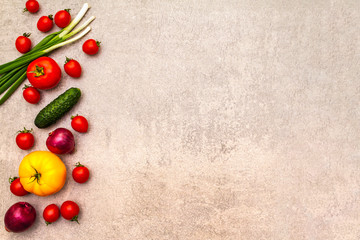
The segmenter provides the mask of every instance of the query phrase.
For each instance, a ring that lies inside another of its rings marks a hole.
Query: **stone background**
[[[360,101],[360,2],[356,0],[340,1],[231,0],[163,1],[153,0],[132,1],[90,0],[92,7],[87,16],[95,15],[97,19],[92,24],[92,30],[85,39],[54,52],[51,56],[62,66],[66,56],[76,58],[84,66],[81,79],[72,79],[64,73],[59,87],[42,92],[42,101],[36,105],[30,105],[23,100],[20,88],[0,109],[0,177],[0,217],[4,215],[9,206],[18,201],[28,201],[36,207],[39,217],[31,229],[21,234],[12,234],[0,229],[0,239],[173,239],[296,240],[335,239],[358,240],[360,236],[360,146],[360,109],[357,105]],[[15,144],[16,132],[24,127],[35,129],[36,144],[32,150],[46,150],[45,142],[48,133],[58,127],[70,128],[70,115],[79,113],[89,118],[90,128],[87,134],[76,133],[77,151],[62,158],[70,172],[76,162],[80,161],[91,169],[91,179],[85,185],[76,184],[69,173],[65,187],[57,194],[44,198],[36,196],[16,197],[9,192],[8,178],[17,174],[19,162],[29,151],[22,151]],[[46,35],[36,30],[37,19],[43,15],[53,14],[60,9],[71,8],[74,17],[84,2],[63,0],[57,1],[39,0],[42,10],[34,15],[22,12],[25,1],[0,0],[0,64],[20,56],[14,46],[15,38],[25,32],[32,32],[31,40],[36,43]],[[79,87],[83,93],[81,101],[63,119],[47,129],[37,129],[32,122],[40,109],[71,86]],[[81,206],[80,225],[62,219],[50,226],[45,226],[41,214],[46,205],[53,203],[60,205],[65,200],[74,200]],[[81,44],[86,38],[94,38],[103,42],[99,54],[91,57],[82,53]]]

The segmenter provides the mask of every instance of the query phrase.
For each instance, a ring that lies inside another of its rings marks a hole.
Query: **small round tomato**
[[[63,28],[69,25],[69,24],[71,20],[70,9],[64,9],[66,10],[61,10],[56,13],[54,19],[55,23],[59,28]]]
[[[27,69],[27,77],[32,86],[38,89],[42,89],[42,90],[54,88],[59,82],[61,78],[61,70],[58,64],[52,59],[48,57],[41,57],[37,59],[30,63]]]
[[[23,150],[27,150],[34,146],[34,138],[31,132],[32,132],[32,128],[31,130],[27,130],[24,126],[24,130],[20,131],[18,131],[19,133],[16,137],[16,142],[19,148]]]
[[[102,43],[93,39],[89,39],[85,41],[82,47],[83,51],[87,54],[89,55],[93,55],[97,53],[99,51],[100,43]]]
[[[66,60],[64,65],[64,69],[66,73],[70,76],[74,78],[79,78],[81,76],[82,70],[81,66],[78,61],[74,60],[75,59],[71,59],[67,57],[66,56]]]
[[[73,169],[72,174],[72,176],[75,181],[79,183],[85,183],[89,178],[89,172],[88,168],[78,162],[75,166],[77,166]]]
[[[71,201],[65,201],[61,206],[60,210],[62,217],[68,220],[75,221],[78,223],[78,215],[80,210],[78,205],[75,202]]]
[[[44,209],[43,213],[43,217],[45,221],[46,225],[48,225],[54,222],[58,219],[60,215],[60,211],[58,206],[54,204],[50,204]]]
[[[48,15],[50,16],[44,16],[40,17],[40,18],[37,23],[37,27],[39,31],[43,32],[47,32],[51,30],[53,26],[53,19],[52,15]]]
[[[76,115],[71,117],[72,121],[71,120],[71,125],[74,130],[78,132],[83,133],[87,132],[88,128],[88,122],[86,118],[85,117]]]
[[[30,33],[24,33],[23,35],[18,37],[16,40],[15,44],[16,48],[20,53],[24,53],[28,52],[31,48],[31,39],[30,41],[29,36],[32,34]]]
[[[36,13],[39,9],[39,3],[35,0],[29,0],[26,2],[26,6],[25,4],[26,8],[25,7],[24,12]]]
[[[23,196],[28,194],[29,192],[26,191],[23,187],[21,183],[19,178],[17,177],[12,177],[14,178],[9,178],[10,188],[10,190],[14,195],[19,196]]]
[[[24,99],[28,102],[32,104],[35,104],[39,102],[40,100],[40,95],[39,91],[35,88],[30,86],[25,85],[23,89],[24,89],[23,94]]]

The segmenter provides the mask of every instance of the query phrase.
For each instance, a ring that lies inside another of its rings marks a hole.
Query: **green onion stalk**
[[[0,99],[0,105],[4,103],[15,91],[23,82],[25,80],[27,67],[32,61],[42,56],[47,56],[53,51],[61,47],[74,42],[80,39],[88,33],[92,29],[88,25],[96,18],[93,16],[91,17],[80,26],[74,29],[77,25],[83,18],[90,7],[88,3],[85,3],[80,11],[77,16],[73,19],[69,25],[60,31],[50,34],[42,40],[27,53],[16,59],[7,63],[0,65],[0,95],[3,94],[3,95]],[[5,95],[3,93],[6,91]]]

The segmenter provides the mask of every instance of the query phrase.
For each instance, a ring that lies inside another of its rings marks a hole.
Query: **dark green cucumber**
[[[34,121],[35,125],[39,128],[45,128],[53,124],[68,112],[78,101],[81,95],[81,93],[80,89],[76,88],[70,88],[51,102],[39,112]]]

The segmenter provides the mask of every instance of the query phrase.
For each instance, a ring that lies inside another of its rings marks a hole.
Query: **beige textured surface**
[[[81,51],[80,43],[61,49],[51,56],[61,64],[66,56],[77,58],[84,68],[83,77],[77,81],[65,75],[58,88],[43,93],[43,99],[39,105],[31,106],[23,101],[20,90],[0,109],[0,144],[1,185],[0,217],[15,201],[26,200],[35,206],[40,217],[32,229],[22,234],[8,234],[0,224],[0,239],[71,239],[155,239],[314,240],[333,239],[356,240],[360,238],[360,194],[359,190],[360,150],[359,146],[360,114],[359,108],[360,96],[360,5],[358,0],[338,1],[262,1],[258,0],[220,1],[125,1],[95,0],[89,2],[93,7],[87,16],[98,16],[89,37],[101,40],[103,45],[100,54],[94,57],[85,56]],[[79,113],[87,116],[91,124],[89,134],[76,134],[77,150],[74,154],[62,158],[70,171],[75,162],[80,161],[89,166],[93,175],[86,185],[75,184],[69,175],[65,188],[56,195],[45,198],[30,196],[19,198],[9,194],[7,181],[8,177],[17,173],[18,164],[27,152],[19,150],[14,143],[15,132],[23,127],[34,127],[33,120],[38,111],[52,99],[71,86],[78,86],[84,91],[81,101],[72,112],[54,126],[44,130],[35,129],[36,143],[35,149],[45,149],[46,133],[57,127],[70,127],[69,115]],[[71,8],[77,13],[83,2],[71,1],[40,1],[43,10],[37,15],[20,14],[24,4],[20,1],[0,0],[0,63],[6,62],[18,56],[13,45],[16,37],[26,31],[32,31],[32,41],[38,41],[43,35],[35,30],[38,16],[53,13],[58,9]],[[45,227],[40,215],[44,207],[51,203],[59,204],[68,199],[77,201],[81,208],[80,225],[61,220],[51,226]]]

